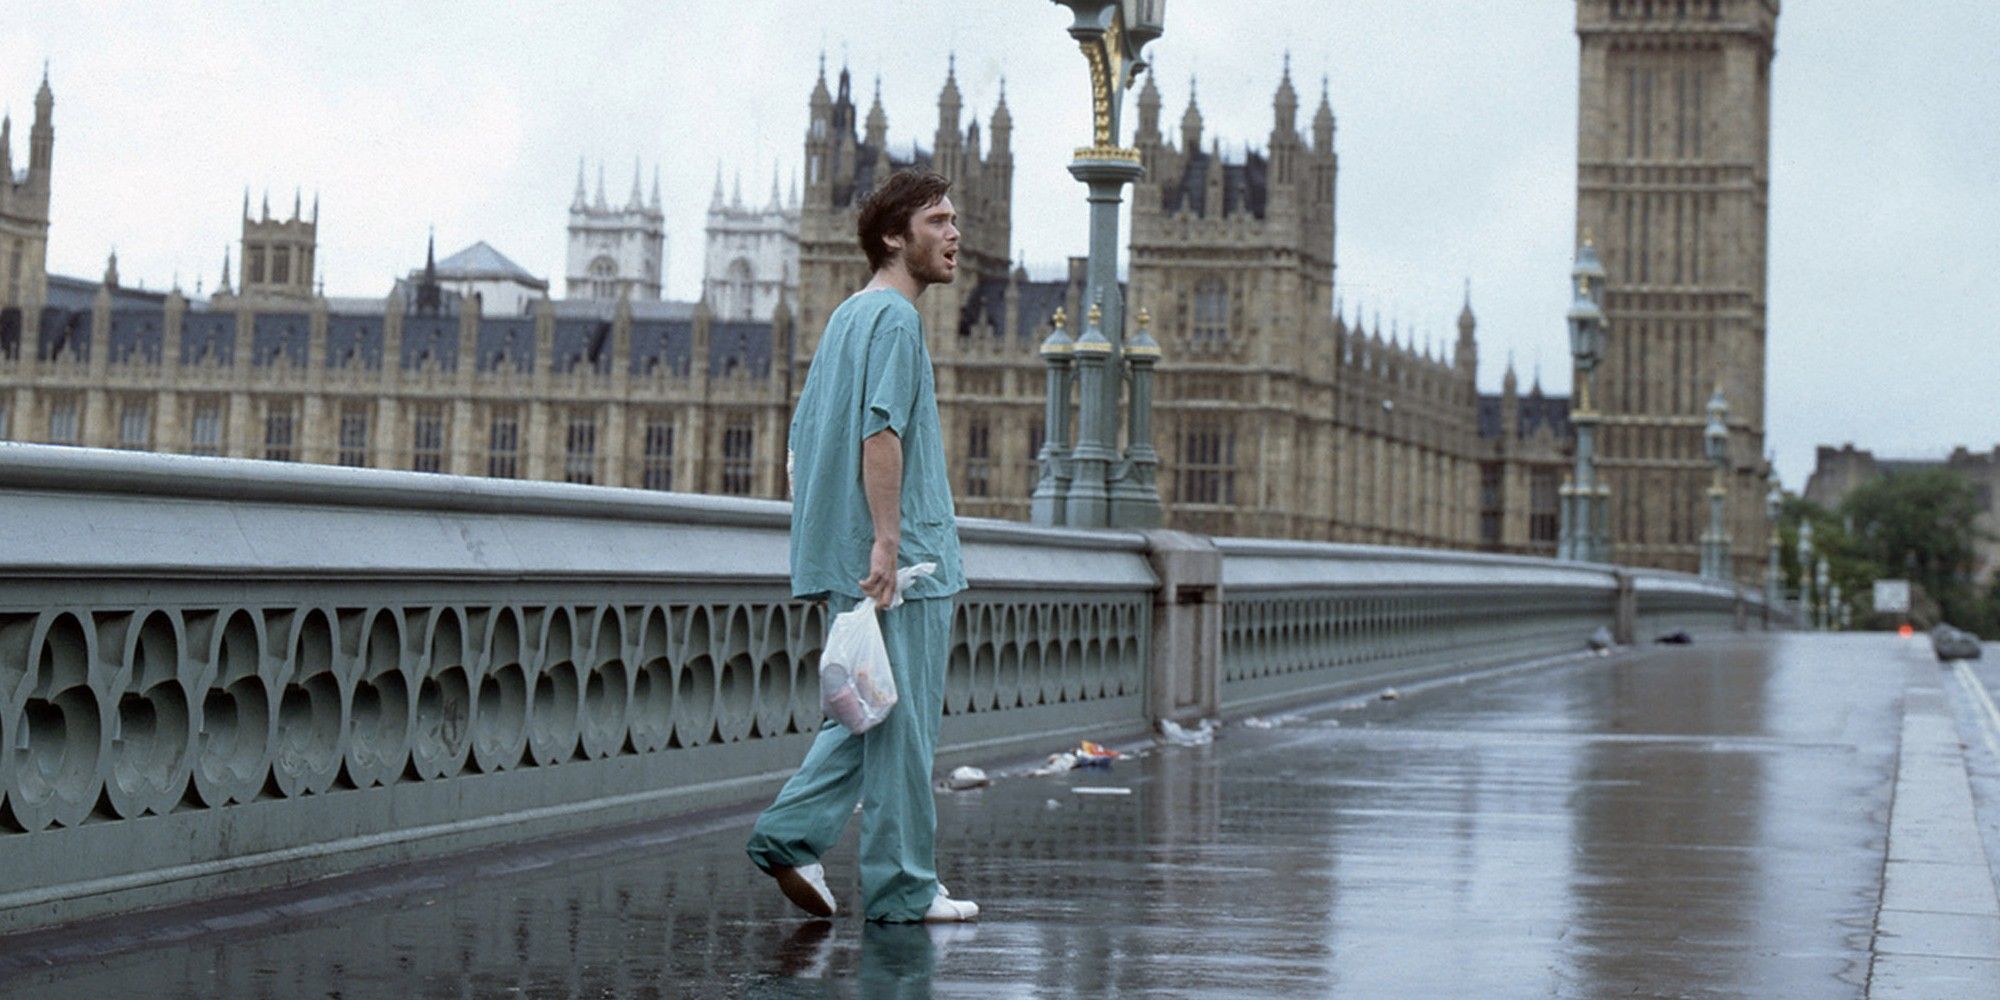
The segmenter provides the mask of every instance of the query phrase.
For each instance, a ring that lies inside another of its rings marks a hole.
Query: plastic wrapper
[[[821,707],[826,714],[854,734],[864,733],[885,718],[898,700],[897,689],[883,639],[875,599],[865,597],[850,611],[836,616],[820,659]],[[889,607],[899,606],[902,593],[918,578],[930,576],[937,566],[927,562],[897,570],[896,589]]]

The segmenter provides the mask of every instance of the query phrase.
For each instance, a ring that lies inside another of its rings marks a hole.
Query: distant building
[[[1519,393],[1517,376],[1510,360],[1500,394],[1481,394],[1478,408],[1479,466],[1479,548],[1486,551],[1554,557],[1559,542],[1561,486],[1572,476],[1576,440],[1569,421],[1570,398],[1544,395],[1538,374],[1528,394]]]
[[[1975,523],[1979,533],[1975,541],[1976,557],[1975,576],[1981,582],[1990,581],[2000,569],[2000,444],[1983,454],[1959,446],[1943,459],[1881,459],[1849,442],[1837,448],[1823,445],[1817,448],[1815,467],[1804,491],[1804,498],[1827,509],[1837,509],[1855,489],[1876,479],[1910,472],[1943,469],[1963,474],[1974,487],[1977,502],[1982,512]]]
[[[566,297],[614,301],[624,295],[635,301],[661,300],[665,281],[667,258],[666,236],[657,169],[654,176],[650,202],[642,197],[639,163],[635,162],[632,190],[624,204],[615,207],[606,200],[603,169],[600,164],[595,197],[586,197],[584,166],[580,160],[575,190],[569,212]]]
[[[0,119],[0,357],[19,353],[25,341],[32,338],[35,324],[46,301],[46,256],[50,217],[53,134],[52,119],[53,95],[45,72],[34,98],[35,117],[29,132],[27,167],[17,172],[13,156],[11,115]]]
[[[422,285],[428,274],[441,290],[461,300],[479,299],[485,315],[516,316],[529,314],[534,303],[548,296],[548,281],[537,277],[481,240],[441,261],[431,261],[432,252],[428,249],[426,268],[412,271],[398,287],[414,288]]]
[[[1598,472],[1609,487],[1612,557],[1618,563],[1695,572],[1709,518],[1706,494],[1714,471],[1704,454],[1705,405],[1718,385],[1727,399],[1731,452],[1725,513],[1733,578],[1754,584],[1763,574],[1768,528],[1764,520],[1767,218],[1769,205],[1771,73],[1780,0],[1577,0],[1575,25],[1580,44],[1576,245],[1594,237],[1609,277],[1602,305],[1607,325],[1605,354],[1592,387],[1604,420],[1596,441]]]
[[[297,194],[291,217],[274,219],[271,215],[268,193],[264,197],[260,217],[251,216],[249,193],[245,190],[240,248],[241,278],[240,292],[245,298],[307,301],[315,295],[316,237],[318,202],[316,197],[310,218],[304,215],[301,202]],[[226,262],[223,282],[228,280]]]
[[[728,202],[724,200],[722,180],[719,170],[707,216],[703,295],[715,315],[724,319],[770,321],[780,302],[796,303],[798,295],[799,243],[799,198],[795,185],[789,200],[781,199],[778,178],[774,172],[769,200],[761,206],[745,205],[739,179]]]

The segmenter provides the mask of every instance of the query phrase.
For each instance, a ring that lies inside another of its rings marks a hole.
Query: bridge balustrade
[[[0,551],[0,868],[0,931],[280,884],[366,866],[700,810],[766,795],[794,767],[820,723],[815,669],[830,609],[788,596],[788,505],[778,502],[265,462],[0,443],[0,497],[8,525]],[[1633,601],[1645,626],[1734,627],[1750,594],[1690,579],[1518,558],[1149,533],[1067,531],[962,519],[969,589],[957,603],[946,680],[940,762],[1018,758],[1090,739],[1136,737],[1160,718],[1241,713],[1386,682],[1571,651]]]

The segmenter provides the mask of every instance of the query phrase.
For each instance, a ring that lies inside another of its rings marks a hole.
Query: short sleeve
[[[891,317],[886,317],[871,335],[867,355],[863,395],[864,407],[861,436],[864,440],[885,429],[903,438],[913,416],[920,383],[921,354],[917,331]]]

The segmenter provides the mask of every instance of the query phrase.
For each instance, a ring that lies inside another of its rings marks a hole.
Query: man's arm
[[[862,447],[862,473],[864,493],[874,528],[874,542],[870,556],[868,577],[859,582],[864,595],[875,598],[878,605],[885,605],[893,598],[900,541],[900,497],[903,468],[903,455],[900,439],[894,431],[884,430],[864,439]]]

